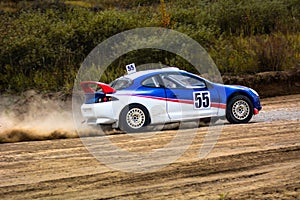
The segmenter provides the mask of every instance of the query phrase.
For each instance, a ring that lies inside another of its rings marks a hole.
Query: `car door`
[[[218,110],[212,106],[214,104],[211,102],[218,102],[219,100],[217,95],[215,91],[207,87],[207,85],[205,81],[199,77],[190,74],[179,72],[168,72],[160,75],[165,88],[166,97],[167,101],[167,111],[169,116],[172,121],[185,120],[208,117],[213,116],[217,114]]]
[[[166,123],[170,122],[170,119],[166,110],[167,108],[165,92],[165,90],[161,83],[161,81],[158,75],[154,75],[146,78],[142,78],[141,85],[141,86],[137,88],[134,92],[135,93],[136,103],[138,103],[144,105],[148,110],[150,115],[151,121],[151,123],[155,124],[158,123]]]

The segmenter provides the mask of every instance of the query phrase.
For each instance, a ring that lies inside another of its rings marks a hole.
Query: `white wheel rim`
[[[232,112],[235,118],[239,120],[243,120],[247,118],[249,116],[250,110],[249,104],[244,100],[239,100],[235,102],[232,107]]]
[[[129,126],[130,127],[134,129],[136,129],[140,128],[144,125],[146,118],[144,113],[143,110],[142,110],[138,108],[134,108],[130,110],[127,113],[126,117],[126,121]]]

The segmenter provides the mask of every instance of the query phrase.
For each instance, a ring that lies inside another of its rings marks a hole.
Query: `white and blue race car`
[[[233,86],[214,83],[199,76],[177,68],[172,67],[160,69],[141,71],[125,75],[115,80],[108,85],[104,83],[91,81],[86,81],[80,83],[85,93],[85,102],[81,107],[82,114],[88,125],[112,125],[113,128],[119,128],[127,132],[135,132],[143,130],[148,125],[162,124],[175,122],[195,120],[202,118],[225,118],[231,123],[246,123],[250,121],[253,115],[258,114],[262,108],[258,93],[251,88],[240,86]]]

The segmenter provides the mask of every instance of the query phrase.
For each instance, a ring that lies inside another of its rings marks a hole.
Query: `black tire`
[[[126,132],[139,132],[144,131],[146,126],[150,123],[150,117],[148,112],[146,108],[143,106],[137,104],[133,104],[133,105],[126,106],[121,112],[119,120],[120,128],[120,129]]]
[[[254,111],[253,104],[250,99],[246,96],[242,95],[237,95],[238,96],[234,96],[232,99],[231,98],[227,104],[226,113],[226,119],[231,123],[235,124],[246,123],[250,121],[253,115],[253,109]]]

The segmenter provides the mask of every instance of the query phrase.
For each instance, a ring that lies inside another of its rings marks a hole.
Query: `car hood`
[[[237,92],[242,92],[242,91],[247,93],[252,96],[259,96],[256,91],[248,87],[239,85],[226,85],[217,83],[213,84],[216,89],[217,89],[220,94],[224,94],[225,91],[226,96],[230,96],[232,93]]]

